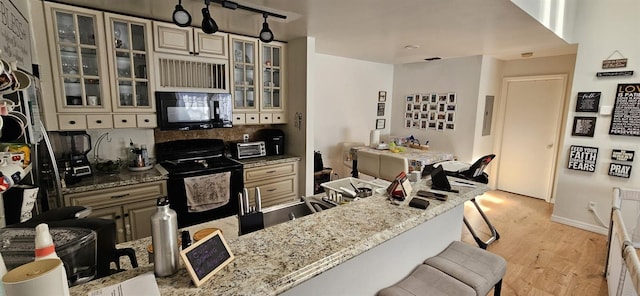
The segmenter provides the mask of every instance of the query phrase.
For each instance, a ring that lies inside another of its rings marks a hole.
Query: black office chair
[[[469,180],[486,184],[488,183],[488,175],[484,171],[490,162],[495,158],[495,154],[490,154],[484,156],[480,158],[475,162],[466,170],[459,172],[447,172],[448,175]]]
[[[450,176],[465,179],[486,184],[488,183],[488,175],[484,171],[490,162],[495,158],[495,154],[489,154],[480,158],[467,169],[462,171],[452,172],[445,172]],[[471,226],[466,217],[463,217],[463,221],[466,226],[479,247],[486,249],[488,245],[499,239],[500,236],[496,229],[490,222],[488,218],[482,210],[474,197],[470,200],[474,205],[481,216],[487,225],[491,235],[485,242],[479,237]]]

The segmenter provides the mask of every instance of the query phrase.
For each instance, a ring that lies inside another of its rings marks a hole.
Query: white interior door
[[[565,93],[566,75],[524,78],[509,78],[503,83],[504,119],[500,152],[498,156],[499,160],[497,182],[497,189],[543,199],[549,201],[551,196],[557,149],[556,145],[559,138],[561,115]]]

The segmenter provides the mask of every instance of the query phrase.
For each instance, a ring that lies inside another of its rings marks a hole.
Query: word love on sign
[[[230,250],[220,231],[217,230],[197,242],[191,246],[181,251],[180,255],[196,287],[200,286],[208,280],[217,272],[232,261],[235,257]]]

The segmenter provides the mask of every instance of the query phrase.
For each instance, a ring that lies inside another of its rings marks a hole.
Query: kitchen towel
[[[8,272],[2,279],[3,284],[5,291],[5,295],[9,296],[30,295],[55,295],[66,296],[70,295],[65,269],[61,259],[44,259],[28,263],[15,268]]]
[[[231,172],[224,172],[215,174],[200,176],[185,178],[184,180],[187,202],[188,212],[201,212],[217,208],[225,205],[229,202],[230,196],[230,180]]]

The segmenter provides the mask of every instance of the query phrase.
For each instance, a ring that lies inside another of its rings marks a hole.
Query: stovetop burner
[[[202,174],[206,172],[213,172],[227,170],[238,167],[242,167],[242,164],[223,155],[224,151],[224,141],[217,139],[193,139],[189,140],[180,140],[156,144],[156,151],[159,163],[172,175]]]

